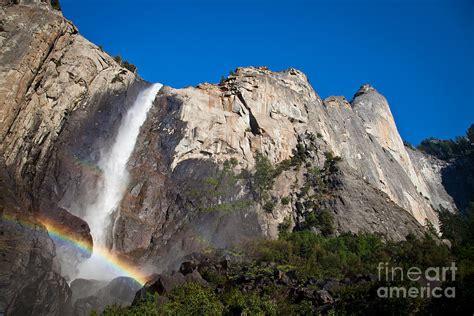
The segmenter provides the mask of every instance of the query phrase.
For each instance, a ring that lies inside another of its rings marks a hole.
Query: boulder
[[[55,207],[42,212],[39,216],[39,220],[48,227],[50,226],[55,230],[60,230],[62,234],[84,246],[80,248],[74,246],[69,243],[57,238],[53,239],[55,243],[59,261],[61,266],[61,273],[67,280],[71,280],[74,276],[78,274],[77,266],[86,260],[91,256],[93,247],[93,241],[89,226],[85,221],[78,217],[73,215],[64,209],[59,207]]]
[[[127,306],[131,304],[134,298],[136,293],[141,287],[134,279],[127,277],[118,277],[109,282],[105,281],[78,279],[74,280],[71,284],[71,289],[73,294],[74,314],[75,316],[90,315],[93,309],[100,313],[109,305]]]
[[[170,274],[164,274],[156,275],[141,288],[136,294],[133,303],[137,303],[137,302],[146,298],[148,294],[155,294],[162,295],[170,292],[174,288],[185,283],[186,281],[185,276],[179,272],[174,272]]]

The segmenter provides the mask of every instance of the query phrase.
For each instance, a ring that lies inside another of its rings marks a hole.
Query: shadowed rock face
[[[356,172],[348,167],[341,166],[341,171],[336,174],[333,181],[337,182],[334,192],[334,198],[326,202],[327,209],[334,210],[338,225],[340,231],[350,231],[356,233],[366,231],[379,233],[390,237],[395,240],[402,240],[410,233],[418,235],[423,232],[415,218],[391,200],[387,194],[369,184],[358,176]]]
[[[119,305],[123,306],[130,305],[134,299],[136,292],[142,287],[135,280],[125,277],[118,277],[109,282],[99,281],[95,280],[77,279],[71,283],[72,297],[72,302],[74,306],[74,316],[89,316],[93,310],[101,313],[108,305]]]
[[[467,207],[472,200],[472,196],[474,196],[474,153],[471,153],[466,156],[455,159],[448,166],[442,170],[442,182],[448,193],[452,196],[460,210],[462,210]]]
[[[424,195],[424,197],[431,205],[437,209],[441,206],[449,210],[455,210],[455,202],[457,193],[461,192],[461,184],[457,189],[459,190],[451,190],[450,186],[445,183],[446,179],[445,175],[452,169],[452,165],[449,163],[441,160],[417,150],[408,147],[406,148],[414,167],[415,171],[420,179],[423,179],[430,196]],[[465,181],[471,179],[468,175],[464,180]],[[456,205],[458,209],[462,209],[461,205]],[[470,174],[474,174],[472,170]]]
[[[58,208],[48,210],[48,212],[43,212],[39,217],[40,221],[46,225],[52,225],[61,228],[61,233],[66,236],[82,245],[87,249],[82,249],[70,246],[72,245],[66,242],[56,241],[56,252],[61,268],[61,275],[70,281],[72,276],[78,274],[77,265],[90,257],[93,246],[93,242],[88,223],[78,217],[73,215],[64,209],[57,207]]]
[[[88,225],[79,218],[69,214],[74,208],[61,209],[62,201],[69,207],[67,193],[73,191],[84,181],[92,181],[97,175],[90,171],[99,145],[113,135],[128,98],[132,98],[137,85],[142,84],[134,74],[117,64],[114,59],[79,35],[76,28],[57,11],[52,9],[48,1],[0,1],[0,208],[2,212],[2,232],[6,239],[17,238],[22,241],[10,244],[0,260],[2,267],[2,290],[0,312],[25,315],[68,315],[72,310],[69,287],[61,275],[54,244],[39,221],[46,218],[70,232],[80,240],[91,242]],[[24,224],[9,224],[3,217],[7,213],[14,217],[21,217]],[[82,257],[71,261],[76,264]],[[78,131],[86,131],[79,137]],[[81,160],[84,156],[91,160]]]
[[[105,128],[110,128],[109,136],[113,134],[114,123],[120,119],[120,105],[126,98],[126,91],[136,76],[120,66],[108,55],[79,35],[75,27],[62,17],[58,11],[51,10],[46,6],[38,4],[29,6],[17,5],[4,7],[0,13],[4,30],[1,34],[4,41],[0,57],[0,103],[1,121],[0,134],[2,158],[14,183],[17,196],[30,207],[45,209],[51,206],[47,202],[52,200],[54,204],[63,193],[58,172],[58,161],[70,160],[72,165],[81,163],[80,153],[72,151],[65,153],[63,146],[73,141],[88,146],[85,134],[78,140],[77,130],[88,128],[90,133],[101,131],[90,127],[92,121],[97,125],[102,122]],[[101,119],[103,107],[116,109],[108,109],[104,114],[115,114],[108,120]],[[94,135],[94,142],[101,136]]]
[[[21,218],[6,220],[3,213],[0,222],[0,268],[2,272],[0,276],[0,311],[8,315],[71,315],[72,308],[71,301],[71,292],[67,283],[60,274],[54,254],[54,245],[43,226],[35,224],[33,219]]]

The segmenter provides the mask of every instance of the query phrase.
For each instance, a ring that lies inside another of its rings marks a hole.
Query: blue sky
[[[414,144],[427,137],[449,138],[463,134],[474,119],[474,0],[398,0],[358,1],[341,0],[329,1],[204,0],[200,1],[118,0],[60,0],[66,17],[74,22],[84,36],[113,55],[119,55],[137,65],[141,76],[150,82],[159,82],[175,87],[195,85],[202,82],[218,82],[221,76],[238,66],[265,65],[274,71],[294,67],[306,73],[317,93],[324,98],[331,95],[343,95],[350,100],[362,83],[370,83],[388,99],[402,137]]]

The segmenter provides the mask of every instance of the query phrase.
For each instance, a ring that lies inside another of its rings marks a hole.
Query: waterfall
[[[118,207],[123,197],[128,184],[128,179],[127,162],[132,154],[139,134],[140,128],[146,120],[147,114],[152,105],[155,98],[162,86],[161,84],[155,84],[140,92],[131,108],[127,112],[125,116],[122,120],[115,139],[112,145],[108,151],[101,153],[99,164],[102,174],[96,190],[98,195],[85,209],[85,219],[89,225],[94,242],[94,248],[99,247],[103,249],[106,245],[108,229],[111,222],[111,215]],[[79,277],[101,279],[118,276],[116,271],[109,271],[107,267],[102,267],[99,258],[93,254],[89,259],[79,266]]]

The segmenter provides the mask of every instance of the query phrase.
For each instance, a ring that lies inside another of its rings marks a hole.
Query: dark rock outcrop
[[[71,292],[65,279],[58,273],[59,269],[54,253],[54,244],[41,224],[34,223],[34,219],[13,217],[4,213],[0,221],[0,313],[7,315],[72,315]]]
[[[392,201],[387,194],[378,189],[371,186],[370,184],[356,176],[353,170],[341,164],[341,171],[336,174],[333,180],[338,183],[335,188],[333,198],[325,202],[326,208],[334,211],[339,231],[350,231],[354,233],[365,232],[372,232],[379,233],[395,240],[402,240],[410,233],[417,235],[423,235],[423,230],[415,219],[403,209]]]
[[[109,283],[106,281],[94,280],[77,278],[70,283],[71,293],[72,291],[72,296],[71,300],[73,305],[80,299],[82,299],[91,296],[96,293],[101,289],[105,287]]]
[[[55,229],[61,228],[61,233],[83,246],[83,248],[79,248],[73,247],[67,242],[56,241],[56,253],[57,253],[61,268],[61,274],[69,280],[73,276],[77,274],[77,265],[90,257],[93,247],[93,242],[89,227],[85,221],[78,217],[73,215],[64,209],[58,207],[54,209],[50,209],[39,216],[40,220],[48,229],[49,225]]]
[[[467,207],[470,202],[473,202],[474,194],[474,152],[472,152],[465,156],[454,159],[447,167],[442,170],[442,182],[447,191],[453,198],[456,203],[457,207],[461,210]]]
[[[71,289],[73,294],[74,316],[89,316],[93,310],[100,313],[109,305],[127,306],[131,304],[134,298],[136,293],[141,287],[135,280],[127,277],[118,277],[109,282],[93,280],[77,279],[71,283]]]

